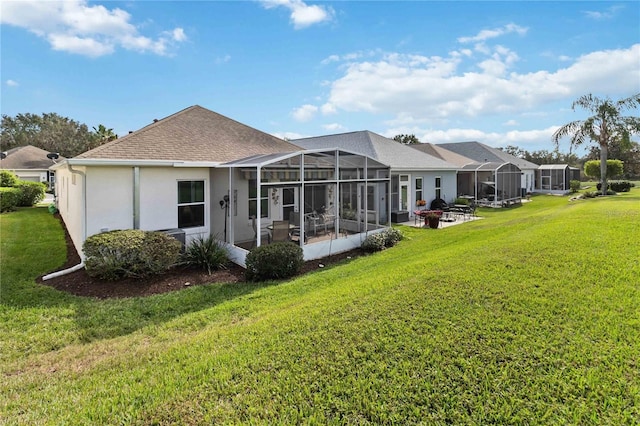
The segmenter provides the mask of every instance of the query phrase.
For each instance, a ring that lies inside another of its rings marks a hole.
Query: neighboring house
[[[461,143],[466,149],[450,150],[449,146],[454,145],[458,148],[457,144],[443,144],[437,145],[426,143],[410,145],[415,149],[440,158],[454,164],[458,167],[457,182],[457,196],[472,199],[479,205],[483,205],[491,207],[498,207],[521,201],[523,194],[526,190],[522,186],[524,172],[507,158],[497,155],[502,152],[494,153],[485,149],[490,147],[474,142],[472,143]],[[476,158],[471,158],[461,154],[460,152],[471,152]],[[533,185],[533,178],[524,181]],[[476,160],[482,156],[482,160]]]
[[[406,145],[369,131],[358,131],[354,132],[314,137],[292,140],[291,142],[305,148],[325,148],[336,147],[365,155],[391,167],[391,209],[393,222],[407,220],[417,208],[417,200],[425,200],[427,208],[434,199],[442,199],[452,204],[456,197],[456,166],[434,156],[417,152]]]
[[[376,197],[374,204],[388,199],[389,167],[360,155],[337,150],[302,150],[298,146],[252,128],[199,106],[192,106],[113,141],[53,166],[57,177],[56,191],[58,207],[77,250],[83,258],[82,246],[87,237],[105,231],[120,229],[166,230],[177,236],[182,235],[188,243],[196,237],[212,235],[226,242],[233,261],[243,266],[248,249],[265,241],[265,228],[275,220],[296,217],[290,213],[308,212],[329,206],[340,207],[343,198],[358,199],[361,185],[370,189],[365,193]],[[331,252],[345,251],[359,246],[365,233],[383,229],[388,226],[388,217],[365,221],[363,217],[344,220],[338,216],[339,207],[332,223],[324,226],[322,238],[311,235],[298,238],[306,259],[320,258]],[[305,201],[311,203],[307,209],[300,208]]]
[[[478,163],[510,163],[516,166],[521,170],[522,174],[521,188],[526,192],[533,192],[535,187],[535,173],[538,168],[537,164],[530,162],[507,153],[501,150],[479,142],[472,141],[470,142],[462,142],[438,144],[437,146],[444,148],[455,153],[471,159]]]
[[[27,145],[13,148],[5,152],[6,157],[0,160],[0,169],[11,171],[16,174],[19,179],[29,181],[41,182],[46,184],[51,188],[54,183],[54,173],[49,171],[49,167],[60,161],[64,160],[64,157],[59,157],[55,161],[46,156],[51,153],[47,151],[31,145]]]
[[[538,192],[554,194],[565,194],[570,192],[570,180],[580,180],[580,169],[564,164],[546,164],[544,165],[540,165],[536,172],[535,187],[535,192]]]

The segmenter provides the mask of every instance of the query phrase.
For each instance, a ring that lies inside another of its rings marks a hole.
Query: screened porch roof
[[[570,167],[566,164],[544,164],[546,165],[541,165],[539,166],[539,170],[562,170]]]
[[[520,172],[520,168],[513,164],[508,162],[504,163],[496,162],[486,162],[484,163],[474,163],[468,164],[464,166],[459,170],[463,171],[467,171],[471,172],[476,171],[497,171],[507,166],[511,166],[510,169],[516,168]]]
[[[366,164],[368,168],[382,169],[389,169],[389,166],[371,158],[363,155],[346,150],[335,148],[333,149],[311,149],[292,152],[257,155],[225,163],[217,166],[223,168],[261,168],[276,165],[279,167],[286,166],[294,168],[300,167],[300,161],[301,155],[304,155],[304,168],[331,168],[335,167],[336,153],[339,160],[339,167],[363,167],[366,159]]]

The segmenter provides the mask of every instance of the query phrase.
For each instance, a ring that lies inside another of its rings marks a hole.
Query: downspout
[[[136,165],[133,169],[133,229],[140,229],[140,167]]]
[[[83,184],[81,204],[83,212],[82,213],[82,241],[85,241],[87,236],[87,216],[86,199],[87,187],[86,174],[82,171],[73,169],[71,165],[67,162],[67,168],[72,174],[76,174],[81,176]],[[42,277],[43,282],[44,281],[61,276],[66,275],[81,269],[85,266],[83,259],[80,263],[70,268],[63,270],[54,272],[46,275]]]

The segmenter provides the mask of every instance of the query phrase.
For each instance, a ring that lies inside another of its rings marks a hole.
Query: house
[[[225,243],[234,262],[243,265],[248,249],[266,243],[270,225],[277,220],[291,220],[290,225],[298,230],[298,239],[307,260],[358,247],[366,234],[384,229],[388,226],[388,218],[382,214],[368,218],[363,215],[364,204],[379,207],[388,199],[389,167],[365,156],[335,149],[307,150],[196,105],[152,123],[141,129],[53,166],[58,182],[56,189],[58,208],[79,254],[86,238],[97,233],[120,229],[165,230],[188,243],[196,237],[212,235]],[[302,224],[302,218],[314,221],[312,230]],[[346,214],[345,202],[354,213],[348,219],[341,216]],[[321,215],[316,213],[324,209],[331,212],[331,223],[327,224],[329,214]]]
[[[564,164],[545,164],[539,166],[535,176],[535,192],[538,192],[554,194],[565,194],[571,191],[570,182],[572,180],[580,180],[580,169]]]
[[[458,166],[457,193],[459,197],[468,197],[475,200],[477,204],[492,207],[497,207],[519,202],[526,193],[533,190],[537,165],[513,156],[502,151],[477,142],[461,142],[463,143],[441,144],[436,145],[428,143],[412,145],[414,148],[450,162]]]
[[[56,157],[57,159],[52,159],[49,152],[40,148],[30,145],[26,145],[13,148],[5,152],[2,159],[0,159],[0,169],[12,171],[21,180],[40,182],[44,183],[52,188],[54,181],[54,173],[49,170],[49,167],[56,163],[54,161],[63,161],[64,157]]]
[[[391,170],[391,213],[393,222],[401,222],[409,220],[413,215],[419,200],[425,200],[427,208],[434,199],[442,199],[452,204],[456,197],[456,166],[434,156],[418,152],[403,144],[369,131],[358,131],[346,133],[314,137],[293,140],[290,142],[305,148],[322,148],[337,147],[362,154],[390,166]]]

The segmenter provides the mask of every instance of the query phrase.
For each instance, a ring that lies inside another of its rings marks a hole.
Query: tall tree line
[[[65,157],[69,158],[94,148],[104,143],[117,138],[113,130],[101,125],[91,131],[88,126],[66,117],[61,116],[56,113],[44,113],[40,115],[29,113],[21,113],[14,116],[2,115],[0,140],[1,150],[6,151],[16,147],[30,145],[35,146],[50,152],[56,152]]]

